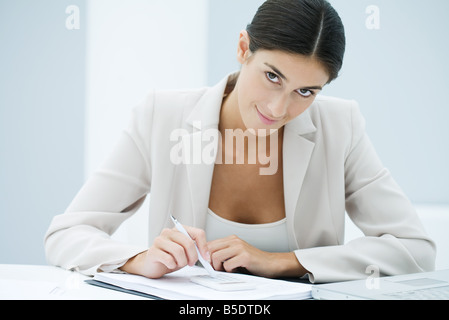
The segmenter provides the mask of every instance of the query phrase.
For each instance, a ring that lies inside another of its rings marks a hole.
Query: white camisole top
[[[263,251],[270,252],[289,252],[286,218],[273,223],[261,224],[246,224],[234,222],[223,218],[219,216],[209,209],[206,222],[206,228],[205,230],[208,241],[224,238],[233,235],[235,235],[251,245]]]

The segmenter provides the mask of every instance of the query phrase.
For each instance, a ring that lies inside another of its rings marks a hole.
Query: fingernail
[[[206,259],[210,264],[211,260],[211,256],[209,251],[207,252],[206,253]]]

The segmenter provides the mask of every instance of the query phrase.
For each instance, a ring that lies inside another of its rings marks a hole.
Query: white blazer
[[[328,282],[367,278],[374,267],[382,276],[420,272],[434,269],[436,247],[426,234],[413,206],[383,166],[365,132],[364,121],[356,102],[319,96],[308,110],[285,126],[283,157],[285,205],[290,249],[294,251],[301,264],[310,271],[309,278],[312,282]],[[169,212],[186,225],[205,228],[214,163],[187,163],[175,165],[169,157],[178,141],[170,141],[171,133],[182,128],[186,135],[182,141],[194,141],[207,129],[218,129],[220,110],[228,76],[215,87],[189,91],[153,92],[134,109],[131,122],[109,159],[85,184],[63,215],[55,216],[44,239],[48,263],[91,274],[101,266],[120,263],[147,249],[115,242],[109,238],[123,221],[136,212],[147,195],[151,193],[149,213],[149,246],[165,227],[171,227]],[[345,211],[366,236],[345,244],[344,239]]]

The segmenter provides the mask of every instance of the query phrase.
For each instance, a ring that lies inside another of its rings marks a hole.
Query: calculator
[[[233,291],[252,290],[256,288],[256,285],[253,283],[247,282],[227,274],[219,274],[215,277],[208,275],[203,275],[191,277],[190,280],[192,282],[215,290],[220,291]]]

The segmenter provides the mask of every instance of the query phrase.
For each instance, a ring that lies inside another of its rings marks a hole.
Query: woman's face
[[[242,66],[236,87],[239,109],[242,120],[247,129],[261,130],[279,129],[309,108],[318,94],[329,80],[329,76],[325,69],[319,62],[312,58],[297,54],[292,54],[281,51],[271,50],[260,50],[252,54],[245,43],[245,32],[242,32],[239,44],[238,59]]]

